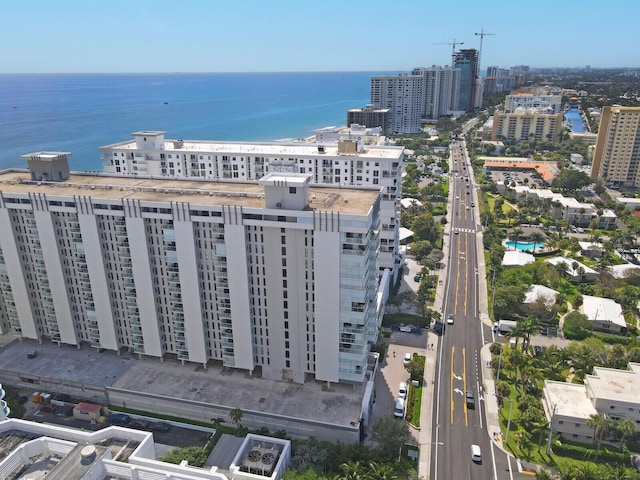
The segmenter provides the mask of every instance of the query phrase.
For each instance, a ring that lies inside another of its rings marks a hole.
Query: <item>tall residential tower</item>
[[[99,349],[127,350],[150,357],[174,356],[179,360],[203,364],[212,361],[253,373],[258,368],[264,378],[302,383],[308,379],[335,382],[362,382],[365,378],[370,344],[376,340],[384,300],[377,290],[377,272],[381,222],[381,188],[312,187],[310,173],[270,173],[256,182],[215,182],[198,179],[135,178],[109,175],[83,174],[62,175],[54,181],[40,169],[0,172],[0,310],[17,336],[72,345],[86,344]],[[40,152],[25,156],[33,164],[48,165],[67,156],[63,153]]]
[[[609,184],[633,187],[640,187],[640,107],[605,106],[602,110],[591,173],[592,179],[600,178]]]

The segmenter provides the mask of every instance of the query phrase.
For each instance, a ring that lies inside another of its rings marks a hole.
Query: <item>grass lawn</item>
[[[413,385],[409,384],[410,390],[414,392],[413,395],[414,400],[412,404],[407,407],[411,408],[412,414],[412,418],[410,423],[416,427],[416,428],[420,428],[421,401],[422,391],[422,386],[418,387],[414,387]]]

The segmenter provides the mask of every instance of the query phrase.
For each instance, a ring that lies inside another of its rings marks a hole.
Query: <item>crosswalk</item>
[[[454,228],[454,233],[476,233],[477,230],[475,229],[461,228]]]

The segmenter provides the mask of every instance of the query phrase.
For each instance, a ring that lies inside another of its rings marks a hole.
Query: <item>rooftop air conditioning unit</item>
[[[277,202],[279,203],[276,203],[276,208],[280,208],[282,207],[282,203],[281,202]]]

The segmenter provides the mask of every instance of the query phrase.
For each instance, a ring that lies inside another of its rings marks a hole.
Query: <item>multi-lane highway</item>
[[[453,142],[451,146],[452,205],[448,266],[443,307],[443,330],[439,338],[438,364],[435,381],[436,394],[433,418],[433,453],[431,478],[435,480],[462,479],[492,479],[494,473],[492,446],[484,424],[484,402],[480,400],[482,396],[478,354],[483,344],[484,334],[478,311],[478,263],[476,243],[476,234],[475,197],[468,159],[462,142]],[[471,445],[479,445],[482,456],[481,462],[472,460]],[[447,320],[451,314],[454,320]]]

